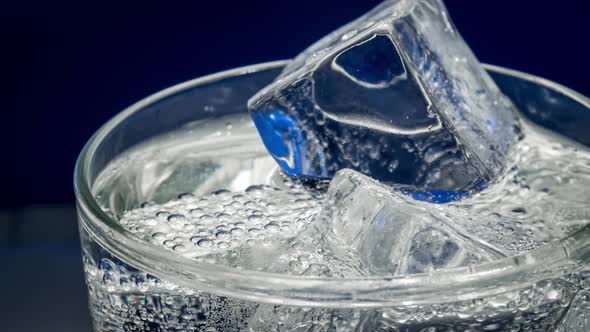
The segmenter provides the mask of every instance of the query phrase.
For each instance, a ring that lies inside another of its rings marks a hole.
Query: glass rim
[[[149,105],[162,99],[202,85],[221,80],[285,66],[291,60],[280,60],[236,68],[201,77],[175,85],[142,99],[116,115],[101,127],[89,140],[79,155],[74,172],[74,187],[79,214],[80,227],[87,231],[92,239],[123,261],[135,267],[184,287],[225,296],[267,303],[312,306],[351,308],[434,304],[492,296],[522,288],[543,280],[578,271],[582,265],[590,260],[590,224],[564,238],[523,254],[477,265],[404,276],[339,278],[298,276],[238,269],[194,260],[163,249],[140,239],[124,228],[102,210],[92,194],[89,176],[90,166],[97,148],[106,136],[125,119]],[[590,109],[590,99],[566,87],[543,78],[507,68],[484,64],[486,70],[514,77],[540,85],[563,94]]]

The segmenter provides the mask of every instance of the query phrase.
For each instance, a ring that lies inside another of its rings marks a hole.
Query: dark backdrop
[[[102,1],[91,5],[89,1],[4,4],[0,7],[1,129],[0,250],[0,292],[3,296],[0,306],[1,331],[82,331],[88,328],[73,205],[72,174],[76,157],[85,142],[99,126],[123,108],[143,97],[179,82],[229,68],[271,60],[290,58],[318,38],[365,12],[379,2],[375,0],[295,0],[253,1],[161,1],[157,3],[120,1],[115,6]],[[590,96],[588,60],[588,12],[584,1],[446,0],[450,13],[463,36],[481,61],[528,72],[549,78]]]

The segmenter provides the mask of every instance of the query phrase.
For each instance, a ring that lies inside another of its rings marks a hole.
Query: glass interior
[[[162,190],[147,191],[132,181],[111,191],[108,198],[91,191],[98,176],[105,166],[132,147],[146,142],[155,137],[175,132],[176,130],[205,123],[230,122],[244,132],[245,137],[255,136],[255,129],[249,122],[235,121],[236,116],[241,117],[247,113],[246,104],[250,97],[273,80],[281,71],[286,62],[275,62],[230,71],[181,84],[149,97],[132,106],[114,118],[96,133],[82,153],[76,169],[76,186],[80,211],[88,217],[84,224],[103,246],[128,258],[132,264],[154,270],[155,274],[162,273],[173,274],[173,280],[190,285],[202,283],[203,287],[234,295],[251,296],[273,295],[268,300],[288,298],[306,303],[317,301],[345,303],[366,301],[365,306],[370,300],[399,299],[395,296],[383,297],[384,290],[390,294],[413,293],[405,300],[419,302],[432,295],[435,289],[444,300],[444,284],[451,285],[446,296],[457,296],[457,291],[468,293],[476,289],[492,292],[498,292],[557,273],[563,273],[557,267],[573,270],[587,264],[590,251],[587,227],[560,243],[558,252],[552,247],[541,248],[524,256],[478,266],[445,272],[447,276],[417,276],[411,280],[391,282],[395,278],[383,279],[366,278],[366,283],[359,283],[357,279],[332,285],[328,279],[311,285],[312,279],[231,270],[210,264],[189,262],[141,242],[116,224],[115,220],[122,212],[138,206],[147,200],[166,201],[177,197],[179,192]],[[587,98],[556,84],[539,78],[494,66],[486,66],[488,71],[501,89],[532,122],[554,131],[590,147],[590,104]],[[259,140],[254,139],[251,143],[253,159],[260,163],[260,174],[252,174],[234,186],[243,187],[263,181],[271,181],[276,168]],[[213,165],[224,157],[221,152],[210,157]],[[543,269],[538,269],[539,257],[545,257]],[[196,179],[187,187],[195,187],[201,179]],[[486,285],[495,285],[494,289],[485,289]],[[206,172],[207,164],[198,172]]]

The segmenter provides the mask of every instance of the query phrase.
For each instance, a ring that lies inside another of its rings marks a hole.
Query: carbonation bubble
[[[199,241],[198,239],[197,245],[202,248],[208,248],[212,247],[213,243],[214,242],[208,239],[200,239]]]
[[[152,238],[155,240],[162,240],[166,238],[166,235],[165,234],[160,232],[157,232],[152,234]]]
[[[169,215],[167,218],[169,222],[181,222],[185,220],[186,220],[185,216],[181,214],[171,214],[173,215]]]
[[[170,214],[169,212],[165,211],[160,211],[156,213],[156,217],[163,218],[167,218]]]
[[[231,236],[229,232],[223,230],[216,233],[216,238],[220,240],[227,240],[231,238]]]

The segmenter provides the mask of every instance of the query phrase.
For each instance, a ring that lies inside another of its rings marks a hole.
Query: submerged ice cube
[[[517,123],[512,104],[503,96],[457,32],[440,0],[388,0],[360,18],[326,36],[296,58],[275,81],[251,99],[249,105],[253,119],[267,148],[286,173],[292,176],[316,178],[331,178],[339,169],[350,168],[384,181],[409,185],[424,189],[459,189],[472,188],[490,179],[502,169],[505,157],[515,139]]]
[[[344,247],[370,275],[400,275],[427,272],[444,268],[462,266],[498,259],[506,256],[501,250],[482,240],[473,237],[445,213],[447,207],[414,200],[409,196],[396,192],[374,180],[353,170],[345,169],[338,172],[331,182],[320,219],[325,226],[325,236],[332,251],[342,251]]]

